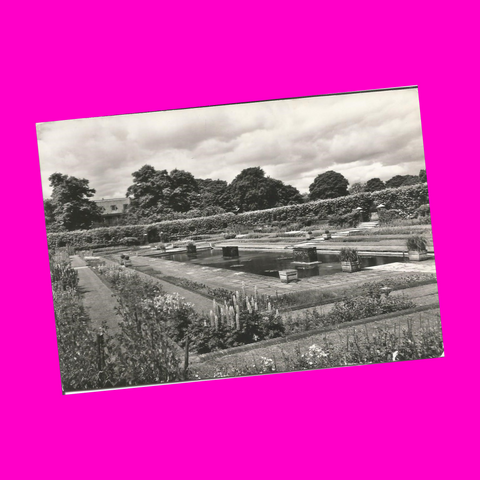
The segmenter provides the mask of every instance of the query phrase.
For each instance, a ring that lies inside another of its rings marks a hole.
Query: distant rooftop
[[[130,204],[130,198],[126,197],[122,197],[118,198],[104,199],[94,200],[96,204],[104,208],[104,215],[116,215],[124,213],[128,208]]]

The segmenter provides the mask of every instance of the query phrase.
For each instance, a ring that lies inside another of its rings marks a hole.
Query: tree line
[[[130,198],[130,208],[121,220],[122,224],[144,224],[174,219],[207,216],[229,212],[240,213],[302,203],[322,199],[329,199],[364,192],[369,192],[426,182],[426,170],[421,170],[418,176],[412,175],[397,175],[384,182],[379,178],[373,178],[365,183],[355,183],[350,186],[348,181],[340,172],[328,171],[318,175],[309,187],[309,192],[302,195],[296,188],[281,181],[267,176],[261,167],[252,167],[242,170],[229,185],[227,181],[195,178],[190,172],[182,170],[158,170],[147,164],[132,174],[133,182],[127,189],[126,196]],[[88,186],[90,181],[54,172],[49,178],[52,193],[51,198],[44,200],[44,206],[47,230],[51,232],[68,231],[91,228],[95,223],[101,221],[103,210],[92,198],[96,191]]]

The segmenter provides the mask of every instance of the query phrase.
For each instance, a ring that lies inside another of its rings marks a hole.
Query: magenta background
[[[478,392],[478,308],[472,306],[478,287],[478,262],[451,264],[452,238],[463,239],[452,250],[464,259],[478,223],[478,91],[478,16],[471,2],[378,2],[330,3],[306,2],[264,4],[260,2],[162,3],[81,2],[4,3],[0,23],[2,54],[2,278],[1,328],[2,382],[1,472],[4,478],[303,478],[362,478],[377,479],[474,478],[478,473]],[[400,86],[418,85],[429,183],[446,357],[439,359],[115,391],[66,396],[61,395],[35,126],[37,122]]]

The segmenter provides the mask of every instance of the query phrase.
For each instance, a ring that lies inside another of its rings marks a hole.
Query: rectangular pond
[[[195,254],[179,253],[164,255],[160,258],[174,261],[191,263],[196,265],[227,269],[233,271],[239,271],[279,278],[278,270],[297,269],[299,278],[328,275],[341,272],[341,267],[338,255],[332,254],[317,254],[317,258],[320,264],[309,268],[294,262],[292,251],[255,251],[241,250],[238,258],[224,258],[222,250],[214,249],[199,252]],[[409,261],[401,256],[372,256],[361,256],[362,267],[376,266],[396,262],[404,262]]]

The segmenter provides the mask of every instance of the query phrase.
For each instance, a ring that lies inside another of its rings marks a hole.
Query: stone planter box
[[[309,263],[318,262],[317,253],[316,247],[294,247],[293,252],[293,261],[300,263]]]
[[[427,251],[408,251],[409,260],[412,261],[422,261],[428,259],[428,256]]]
[[[287,270],[279,271],[279,276],[282,283],[287,283],[298,280],[298,274],[297,270]]]
[[[197,248],[195,244],[187,244],[186,249],[187,249],[187,253],[191,253],[192,254],[197,252]]]
[[[324,240],[328,240],[332,238],[330,233],[328,234],[323,234],[323,236]]]
[[[239,251],[238,246],[225,246],[227,247],[222,247],[222,253],[224,258],[238,258],[239,256]]]
[[[341,262],[341,267],[343,272],[347,272],[351,273],[356,272],[361,270],[361,266],[360,262]]]

